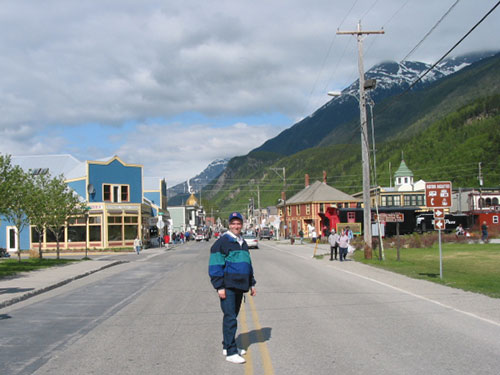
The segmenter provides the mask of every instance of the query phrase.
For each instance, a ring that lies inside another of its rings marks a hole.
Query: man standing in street
[[[247,244],[241,235],[243,223],[243,216],[238,212],[232,212],[229,217],[229,230],[217,240],[211,248],[209,267],[209,275],[213,286],[217,291],[220,301],[221,308],[223,313],[223,355],[226,355],[226,360],[233,363],[240,364],[245,363],[245,359],[241,356],[246,353],[244,349],[237,349],[236,342],[237,318],[240,309],[243,293],[250,291],[251,296],[256,296],[256,291],[255,286],[256,282],[253,276],[253,270],[250,256]]]

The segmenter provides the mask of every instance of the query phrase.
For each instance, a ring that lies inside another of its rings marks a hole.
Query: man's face
[[[243,223],[238,219],[234,219],[230,221],[229,225],[229,229],[234,235],[239,236],[241,233]]]

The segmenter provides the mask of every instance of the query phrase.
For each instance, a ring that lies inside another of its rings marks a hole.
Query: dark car
[[[271,240],[273,236],[269,228],[262,228],[259,233],[259,238],[260,240],[265,239]]]

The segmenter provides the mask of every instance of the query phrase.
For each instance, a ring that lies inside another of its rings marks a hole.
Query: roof
[[[287,204],[301,203],[318,202],[343,202],[347,201],[352,202],[356,202],[360,201],[360,200],[350,195],[332,187],[323,182],[316,181],[311,185],[310,185],[287,200]]]
[[[80,177],[84,177],[86,172],[86,163],[80,161],[71,155],[67,154],[58,154],[54,155],[30,155],[12,156],[11,159],[12,164],[19,165],[24,171],[35,170],[41,168],[47,168],[52,176],[56,176],[63,174],[66,179],[70,179]],[[72,172],[77,171],[79,172]]]
[[[403,159],[397,171],[395,172],[394,177],[409,177],[409,176],[413,177],[413,173],[407,166],[404,161]]]
[[[193,192],[186,202],[185,206],[194,206],[198,205],[198,201],[194,195],[194,193]]]
[[[143,177],[143,185],[144,183],[143,189],[147,191],[156,191],[161,190],[161,181],[165,178],[157,177]]]

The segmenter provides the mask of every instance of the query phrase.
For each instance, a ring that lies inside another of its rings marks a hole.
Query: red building
[[[287,220],[290,235],[298,236],[300,230],[302,229],[305,237],[309,237],[313,226],[319,234],[324,234],[325,229],[329,231],[336,228],[338,221],[337,211],[339,208],[358,207],[362,201],[330,186],[326,182],[326,172],[324,172],[323,182],[315,181],[311,186],[309,183],[309,177],[306,173],[305,180],[305,188],[290,198],[286,200]],[[284,205],[280,204],[278,207],[280,211],[281,223],[282,232],[284,227],[284,215],[283,211]]]

